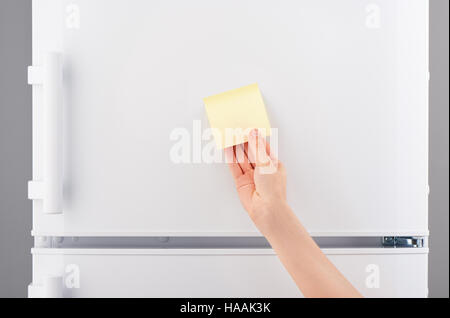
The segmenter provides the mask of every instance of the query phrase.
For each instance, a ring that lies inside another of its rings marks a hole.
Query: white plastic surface
[[[64,284],[62,276],[45,276],[40,278],[41,284],[30,284],[28,287],[28,298],[62,298],[63,296]]]
[[[37,235],[106,235],[110,236],[177,235],[257,235],[256,230],[239,203],[228,168],[223,164],[174,164],[168,156],[174,143],[169,137],[174,128],[185,127],[192,134],[193,120],[200,120],[204,129],[208,126],[201,98],[258,81],[264,96],[272,125],[279,129],[279,155],[288,170],[288,201],[308,230],[323,235],[427,234],[428,6],[425,0],[380,0],[370,3],[359,0],[297,0],[293,1],[243,0],[236,1],[180,0],[151,1],[143,0],[33,0],[33,65],[42,65],[44,53],[50,51],[63,52],[64,144],[63,172],[64,186],[63,215],[44,215],[41,201],[34,201],[33,233]],[[43,180],[43,90],[35,86],[33,103],[34,151],[33,168],[34,180]]]
[[[63,143],[62,145],[63,135],[62,123],[63,119],[63,102],[62,98],[63,90],[63,81],[62,58],[61,54],[53,52],[45,53],[43,71],[43,93],[44,117],[43,121],[44,125],[44,138],[43,142],[44,158],[44,165],[43,170],[44,174],[43,183],[43,213],[48,214],[59,214],[63,212]]]
[[[149,250],[145,249],[133,250],[76,250],[37,249],[33,251],[33,284],[40,284],[43,277],[50,275],[63,276],[63,297],[181,297],[185,298],[202,297],[301,297],[301,294],[277,258],[271,250],[252,249],[212,250],[205,249],[191,250]],[[336,250],[324,250],[331,260],[365,297],[427,297],[427,249],[338,249]]]

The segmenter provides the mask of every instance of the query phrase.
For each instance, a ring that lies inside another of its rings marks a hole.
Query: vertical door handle
[[[62,84],[63,78],[62,73],[62,57],[60,53],[52,52],[45,54],[43,67],[29,67],[29,83],[36,85],[41,84],[43,93],[43,137],[42,141],[43,145],[43,180],[30,182],[29,187],[29,195],[30,199],[43,199],[43,212],[46,214],[62,214],[63,188],[62,132]]]

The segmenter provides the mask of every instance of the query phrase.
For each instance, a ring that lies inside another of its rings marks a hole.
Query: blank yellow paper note
[[[213,96],[204,99],[206,110],[216,143],[219,149],[227,148],[236,145],[248,142],[247,136],[251,129],[259,129],[261,133],[270,136],[271,132],[271,126],[267,114],[263,99],[257,83]]]

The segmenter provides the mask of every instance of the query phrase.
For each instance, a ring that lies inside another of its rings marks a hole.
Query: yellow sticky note
[[[253,129],[259,129],[261,133],[270,136],[271,132],[271,126],[267,114],[265,105],[257,83],[247,86],[209,97],[204,99],[205,107],[210,124],[218,148],[221,149],[248,142],[248,133]]]

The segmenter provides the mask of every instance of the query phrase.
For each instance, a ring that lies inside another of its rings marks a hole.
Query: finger
[[[250,171],[254,169],[253,168],[245,151],[245,146],[241,144],[236,146],[236,155],[237,161],[239,164],[244,174],[245,173]]]
[[[273,162],[277,162],[278,160],[277,154],[276,152],[272,152],[271,145],[270,143],[265,140],[264,140],[266,144],[266,151],[269,156]]]
[[[248,142],[244,144],[244,150],[245,154],[247,157],[247,159],[250,164],[253,170],[255,167],[255,166],[251,161],[249,155]]]
[[[257,135],[258,141],[259,149],[266,149],[266,153],[269,158],[269,162],[267,162],[263,165],[272,165],[276,166],[278,163],[277,153],[274,152],[272,153],[271,145],[270,144],[262,133],[258,131],[258,137]]]
[[[225,158],[233,177],[236,179],[243,175],[243,172],[236,159],[235,150],[234,152],[234,147],[230,147],[225,149]]]
[[[261,149],[265,149],[268,156],[269,155],[270,157],[271,151],[271,147],[269,142],[267,142],[267,139],[265,133],[265,129],[262,130],[264,131],[256,130],[255,131],[257,135],[258,136],[256,136],[259,142],[259,145],[261,145]]]
[[[249,156],[253,163],[257,166],[264,166],[270,164],[271,160],[267,152],[266,147],[267,145],[264,137],[262,137],[256,129],[252,130],[249,136]]]
[[[260,134],[258,136],[258,144],[261,150],[262,149],[266,149],[266,153],[269,158],[269,161],[265,163],[260,165],[258,168],[258,173],[263,174],[272,174],[277,172],[279,168],[280,163],[276,155],[272,151],[270,145],[267,141],[265,137]]]

